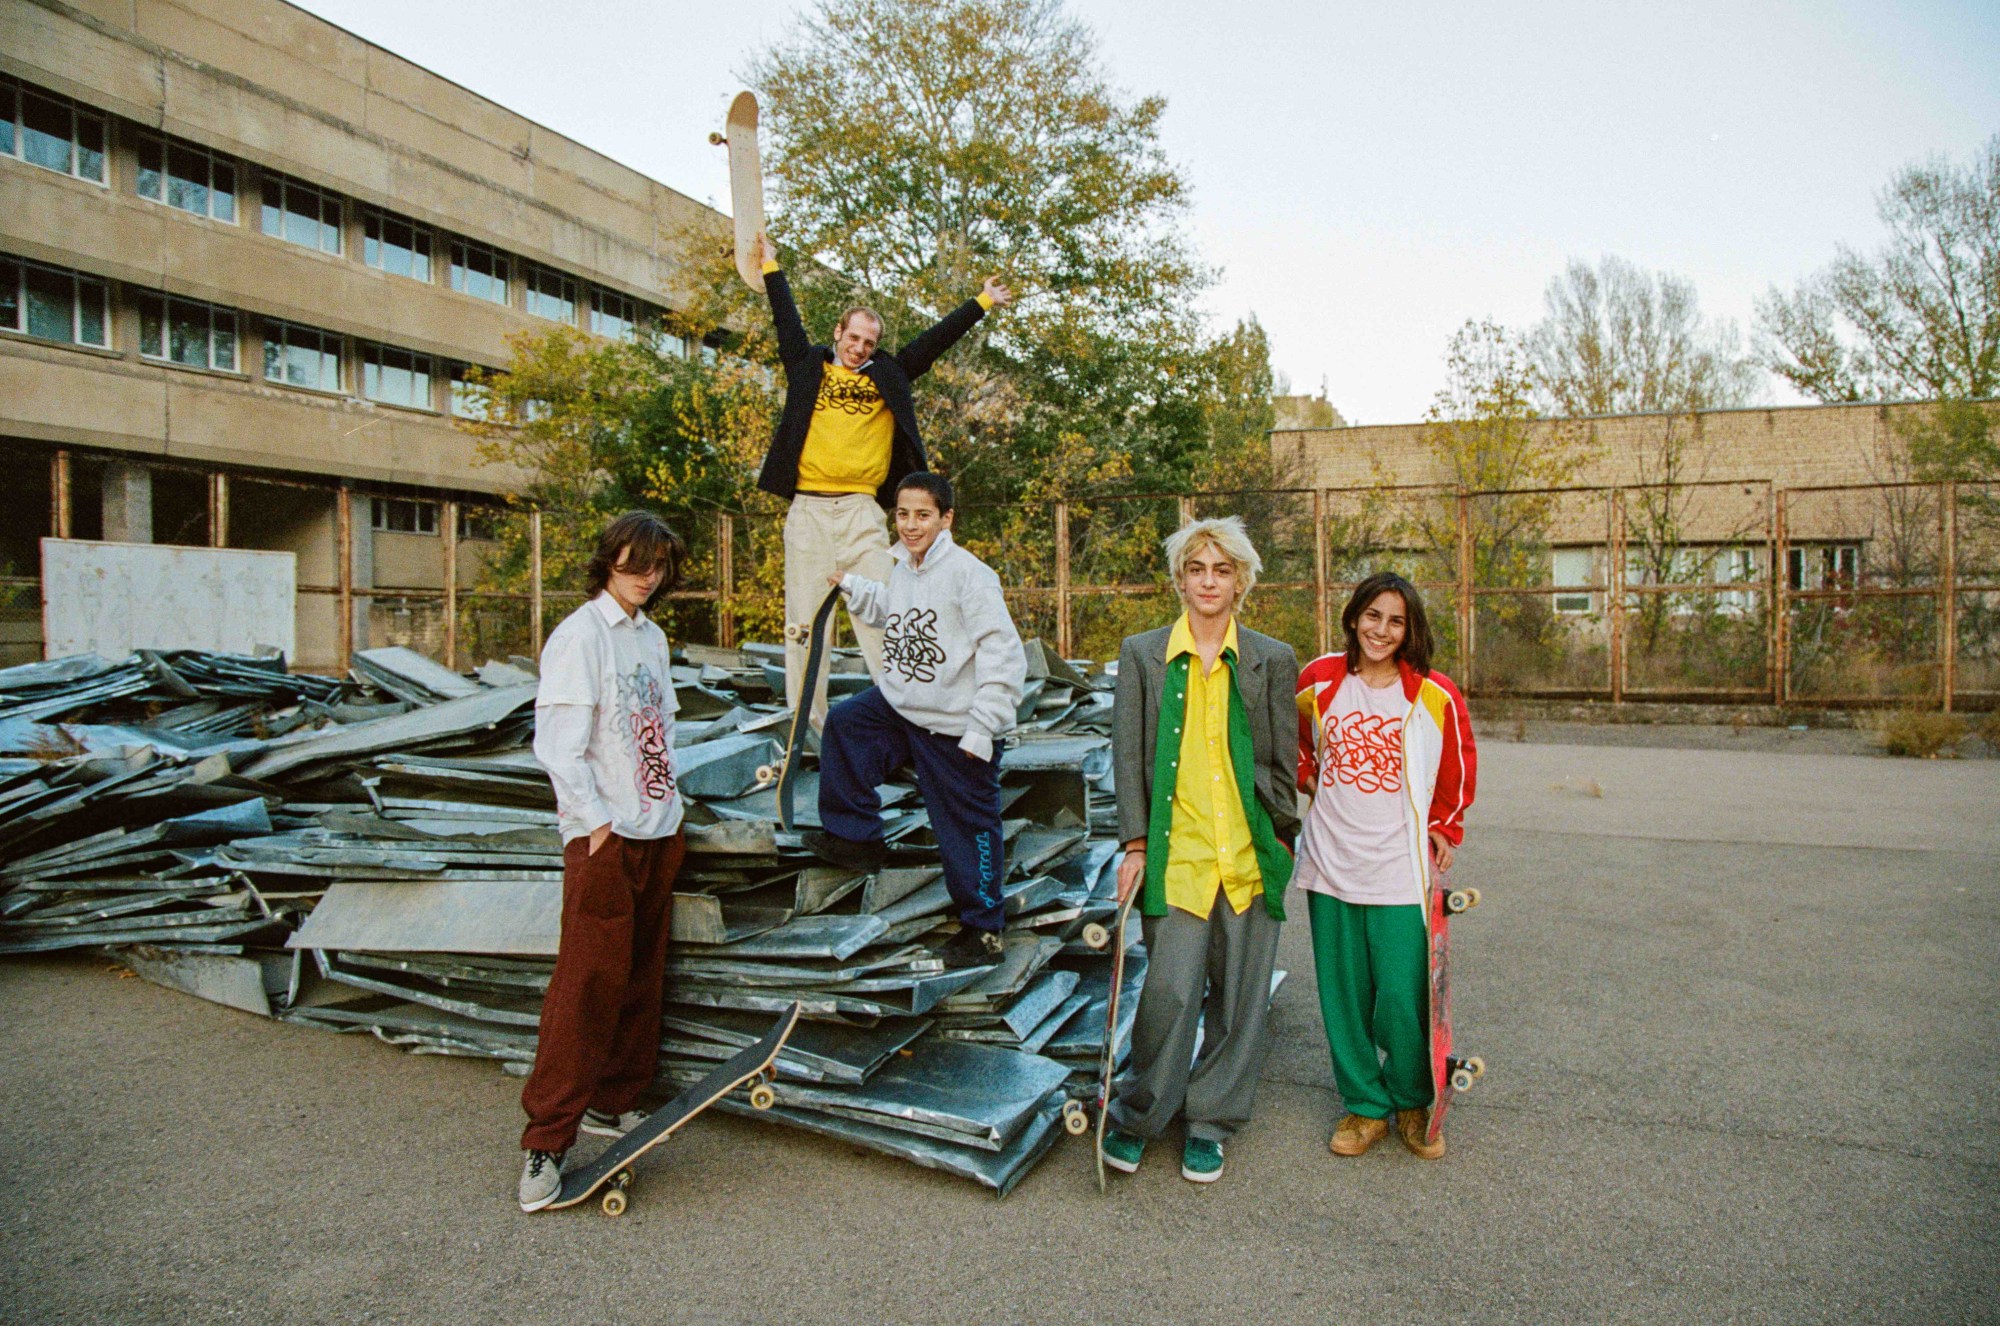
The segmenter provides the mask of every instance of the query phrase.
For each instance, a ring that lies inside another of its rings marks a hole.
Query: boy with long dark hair
[[[1425,1140],[1432,1086],[1428,1036],[1428,894],[1436,872],[1448,870],[1463,839],[1464,815],[1474,795],[1476,754],[1465,701],[1450,679],[1429,664],[1434,644],[1421,597],[1408,579],[1381,571],[1358,584],[1341,615],[1346,649],[1314,660],[1300,675],[1297,702],[1303,719],[1298,782],[1311,799],[1293,881],[1306,892],[1321,1005],[1338,1088],[1347,1112],[1328,1143],[1334,1155],[1359,1156],[1388,1134],[1392,1112],[1403,1144],[1425,1160],[1443,1156],[1444,1139]]]
[[[536,1058],[521,1099],[530,1121],[520,1143],[526,1155],[518,1196],[523,1211],[539,1210],[557,1197],[563,1158],[579,1129],[603,1136],[620,1136],[644,1118],[635,1103],[654,1078],[661,1035],[662,986],[674,881],[683,857],[682,815],[673,753],[675,700],[664,633],[644,612],[679,583],[686,548],[672,530],[651,512],[633,511],[619,517],[604,530],[585,574],[589,599],[552,631],[541,656],[534,751],[554,787],[565,854],[559,953],[541,1013]]]

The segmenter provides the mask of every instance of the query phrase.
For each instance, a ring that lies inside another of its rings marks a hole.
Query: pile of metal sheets
[[[551,789],[532,755],[533,664],[520,658],[461,676],[404,649],[362,652],[349,679],[287,677],[267,662],[210,655],[61,660],[0,673],[0,761],[0,852],[0,953],[101,946],[150,980],[300,1025],[369,1033],[414,1053],[481,1056],[526,1072],[559,938],[562,858]],[[1004,1194],[1057,1139],[1063,1100],[1091,1089],[1102,1050],[1109,956],[1084,940],[1114,914],[1108,679],[1093,679],[1035,644],[1021,731],[1001,758],[1008,852],[1006,958],[997,968],[946,971],[937,950],[956,928],[927,817],[907,770],[881,789],[890,861],[866,876],[821,865],[779,824],[769,774],[787,724],[777,648],[689,648],[676,658],[678,784],[688,799],[688,853],[677,888],[658,1088],[671,1092],[757,1037],[774,1013],[798,1000],[808,1016],[779,1061],[778,1107],[764,1116],[977,1180]],[[162,716],[197,705],[245,707],[228,725],[163,724]],[[866,684],[856,656],[838,657],[836,693]],[[815,771],[800,786],[801,828],[813,823]],[[1133,990],[1144,967],[1142,951],[1127,960]]]

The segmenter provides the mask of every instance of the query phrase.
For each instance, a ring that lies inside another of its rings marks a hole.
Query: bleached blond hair
[[[1261,560],[1240,517],[1233,516],[1195,520],[1184,525],[1167,538],[1163,545],[1176,593],[1184,598],[1182,583],[1188,562],[1202,546],[1211,545],[1235,566],[1238,587],[1235,603],[1240,605],[1254,586],[1261,570]]]

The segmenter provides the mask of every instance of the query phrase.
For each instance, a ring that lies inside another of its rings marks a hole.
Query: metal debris
[[[517,657],[462,676],[404,648],[362,651],[346,680],[287,674],[282,658],[140,653],[119,663],[88,655],[0,671],[0,953],[98,947],[156,983],[299,1025],[369,1034],[413,1053],[484,1057],[525,1073],[560,934],[562,857],[550,784],[531,754],[535,666]],[[1114,912],[1109,684],[1030,642],[1030,689],[1001,762],[1008,860],[1006,959],[996,968],[947,972],[936,952],[956,927],[925,813],[907,770],[881,789],[891,859],[864,875],[820,865],[777,823],[771,776],[783,730],[781,649],[688,647],[675,658],[679,783],[688,800],[688,853],[677,887],[659,1087],[671,1091],[758,1036],[768,1013],[799,999],[809,1016],[779,1060],[778,1107],[754,1117],[798,1126],[981,1182],[1004,1195],[1055,1141],[1062,1100],[1088,1092],[1101,1052],[1109,963],[1082,935]],[[835,697],[867,684],[857,656],[837,659]],[[1135,991],[1146,965],[1136,947],[1125,969]],[[812,769],[802,771],[801,809],[814,805]]]

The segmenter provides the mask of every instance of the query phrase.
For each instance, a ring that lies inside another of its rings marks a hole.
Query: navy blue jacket
[[[782,270],[764,274],[787,383],[785,404],[760,473],[759,488],[788,500],[796,494],[800,459],[827,364],[835,358],[831,347],[811,344]],[[891,355],[879,350],[860,371],[876,385],[895,422],[888,474],[876,497],[883,507],[892,509],[898,484],[910,473],[929,468],[914,410],[911,381],[923,374],[984,315],[985,307],[975,298],[967,301]]]

